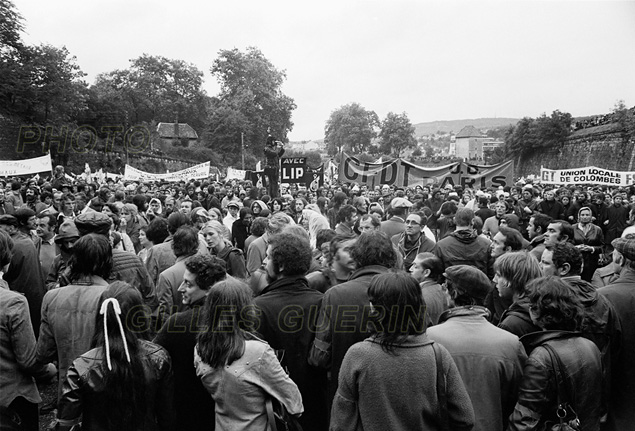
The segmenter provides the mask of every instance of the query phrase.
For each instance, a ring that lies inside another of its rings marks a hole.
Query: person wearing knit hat
[[[428,328],[427,333],[430,338],[446,347],[454,359],[471,400],[475,414],[475,429],[485,430],[496,429],[506,429],[508,417],[513,411],[517,397],[518,386],[522,377],[524,364],[527,357],[524,349],[518,337],[489,323],[489,310],[483,306],[484,299],[491,288],[490,281],[483,272],[469,265],[456,265],[447,268],[444,274],[446,278],[446,285],[454,301],[455,306],[441,314],[438,325]],[[495,375],[495,384],[491,381]]]

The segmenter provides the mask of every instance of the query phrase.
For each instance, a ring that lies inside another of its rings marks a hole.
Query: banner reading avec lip
[[[541,182],[546,184],[563,185],[588,184],[593,184],[626,187],[632,185],[635,181],[635,172],[621,171],[614,171],[591,166],[578,168],[553,170],[551,169],[541,168]]]
[[[504,186],[513,184],[513,162],[509,161],[496,165],[486,166],[457,162],[438,167],[422,167],[402,159],[395,159],[379,163],[362,162],[352,156],[343,153],[339,168],[339,180],[343,182],[356,182],[360,184],[365,184],[371,187],[384,184],[393,185],[400,187],[411,187],[417,185],[425,185],[438,184],[442,187],[448,184],[472,188],[483,188]]]

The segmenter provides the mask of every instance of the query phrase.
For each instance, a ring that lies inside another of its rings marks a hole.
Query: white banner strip
[[[586,184],[595,184],[624,187],[633,185],[635,181],[635,172],[612,171],[591,166],[579,168],[554,170],[541,168],[541,182],[547,184],[563,185]]]
[[[52,171],[52,164],[50,154],[32,159],[16,160],[0,160],[0,176],[9,176],[33,174]]]
[[[242,180],[245,178],[246,172],[245,170],[235,169],[229,166],[227,170],[227,174],[226,178],[229,179],[237,179]]]
[[[191,179],[200,179],[209,177],[210,161],[171,173],[157,174],[145,172],[128,165],[125,166],[124,180],[131,181],[165,181],[170,182],[187,181]]]

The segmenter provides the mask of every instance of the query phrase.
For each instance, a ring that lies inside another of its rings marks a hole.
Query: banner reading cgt
[[[304,177],[307,169],[306,162],[306,157],[288,158],[283,157],[281,160],[281,168],[282,172],[281,177],[281,183],[304,183],[305,181]]]

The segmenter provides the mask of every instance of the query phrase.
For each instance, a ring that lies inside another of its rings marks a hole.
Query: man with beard
[[[39,189],[35,186],[31,186],[26,189],[26,202],[23,207],[31,209],[35,214],[37,214],[44,210],[47,206],[39,200]]]
[[[422,213],[411,213],[406,217],[405,224],[405,232],[394,235],[391,239],[393,243],[398,249],[404,260],[404,266],[407,270],[411,267],[417,255],[426,252],[430,252],[435,248],[435,243],[424,235],[423,229],[426,225],[427,221],[427,217]]]
[[[328,429],[328,413],[326,401],[326,371],[312,366],[307,362],[316,327],[316,320],[323,294],[309,287],[305,274],[309,269],[312,258],[311,247],[306,240],[290,233],[283,232],[272,237],[267,248],[267,253],[264,263],[269,284],[255,300],[261,317],[258,332],[279,354],[283,368],[287,369],[291,378],[297,385],[301,393],[305,410],[299,421],[305,431]]]
[[[622,195],[617,192],[613,198],[613,204],[607,208],[606,213],[607,218],[604,222],[602,227],[605,229],[605,243],[610,252],[613,246],[609,246],[613,240],[620,237],[627,226],[627,222],[629,217],[629,211],[628,207],[622,205]]]

